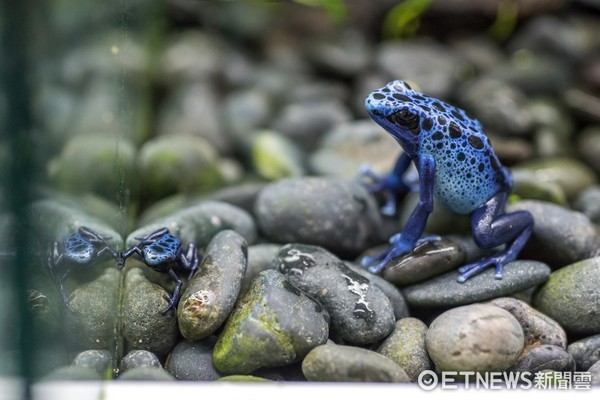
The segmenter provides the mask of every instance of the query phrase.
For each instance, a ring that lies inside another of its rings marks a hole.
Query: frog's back
[[[438,100],[424,96],[421,107],[426,109],[429,116],[422,121],[422,131],[418,154],[429,154],[433,156],[436,162],[436,170],[434,188],[436,196],[451,209],[460,214],[468,214],[484,203],[499,191],[509,189],[512,184],[511,177],[500,163],[491,146],[490,140],[483,132],[482,126],[478,121],[467,116],[463,110]]]

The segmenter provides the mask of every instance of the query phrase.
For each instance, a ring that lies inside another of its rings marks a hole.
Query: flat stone
[[[374,351],[352,346],[338,345],[329,343],[315,348],[306,356],[302,363],[302,370],[306,378],[310,381],[351,382],[409,382],[409,378],[405,371],[398,364],[386,357]]]
[[[524,346],[524,336],[520,325],[510,313],[498,307],[487,304],[472,304],[451,309],[438,316],[431,324],[426,334],[426,342],[427,350],[436,367],[443,371],[473,371],[478,372],[503,371],[512,366],[517,360]]]
[[[510,371],[519,372],[529,372],[533,374],[543,370],[564,371],[574,371],[575,367],[575,362],[572,356],[566,351],[563,348],[551,345],[541,345],[533,347],[523,355],[515,365],[509,369]]]
[[[212,337],[201,341],[193,341],[184,340],[178,343],[170,354],[164,368],[178,380],[201,381],[213,381],[218,379],[222,376],[215,368],[213,362],[213,350],[216,337]]]
[[[495,272],[493,268],[487,269],[481,273],[470,278],[464,283],[457,282],[458,272],[453,271],[421,283],[403,288],[403,293],[410,306],[430,307],[441,306],[457,306],[482,301],[515,293],[537,285],[544,282],[550,274],[550,268],[541,262],[524,260],[517,260],[506,265],[503,270],[503,279],[494,279]]]
[[[576,363],[577,369],[578,370],[586,371],[594,364],[600,360],[600,333],[571,343],[567,348],[567,350],[573,357]]]
[[[568,333],[589,334],[600,334],[600,257],[594,257],[564,267],[552,273],[547,281],[540,289],[534,299],[534,306],[540,311],[546,314],[563,326]]]

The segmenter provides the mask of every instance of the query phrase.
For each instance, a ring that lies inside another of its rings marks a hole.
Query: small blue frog
[[[464,282],[470,277],[491,266],[495,267],[495,278],[501,279],[504,265],[514,260],[532,233],[534,221],[530,213],[523,211],[505,213],[505,205],[512,186],[512,179],[507,169],[501,165],[478,121],[468,117],[463,110],[418,92],[402,81],[394,81],[368,95],[365,104],[371,118],[389,132],[399,143],[404,151],[398,159],[392,172],[381,178],[368,169],[362,173],[375,180],[373,188],[386,194],[387,203],[382,210],[389,212],[395,210],[396,196],[404,193],[412,186],[402,178],[412,160],[416,166],[419,176],[419,201],[400,233],[395,234],[389,239],[390,245],[386,251],[374,257],[363,257],[362,264],[374,273],[380,272],[390,260],[410,252],[418,243],[432,239],[428,237],[421,238],[434,204],[434,195],[452,210],[460,214],[470,214],[474,240],[481,248],[491,248],[506,244],[503,250],[491,257],[459,268],[458,282]]]
[[[120,266],[124,265],[126,259],[135,253],[139,255],[147,266],[158,272],[167,273],[172,278],[176,285],[173,293],[171,297],[166,299],[169,301],[167,308],[161,312],[165,315],[170,309],[174,309],[179,300],[181,293],[182,281],[177,275],[173,268],[177,265],[189,272],[188,279],[192,277],[199,265],[199,261],[197,249],[193,243],[190,243],[185,254],[181,250],[181,241],[176,237],[171,234],[167,228],[161,228],[143,238],[135,238],[141,242],[121,254]]]
[[[75,267],[90,266],[95,262],[103,255],[108,253],[116,260],[117,254],[107,243],[108,238],[103,237],[90,229],[82,226],[78,229],[77,233],[68,235],[63,241],[61,250],[58,242],[55,242],[48,253],[47,265],[53,278],[57,283],[65,304],[68,306],[68,299],[64,287],[64,281],[71,270]],[[57,278],[56,273],[56,268],[64,270]]]

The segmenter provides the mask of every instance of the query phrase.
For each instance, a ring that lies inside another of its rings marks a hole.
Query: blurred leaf
[[[347,15],[347,9],[346,5],[343,0],[292,0],[297,3],[308,6],[317,7],[322,7],[327,13],[330,20],[336,23],[341,23],[346,19]]]
[[[498,6],[496,19],[493,25],[488,29],[488,34],[495,42],[503,42],[511,35],[515,28],[517,22],[519,9],[515,1],[513,0],[507,0],[499,2]]]
[[[420,17],[430,6],[433,0],[407,0],[393,7],[386,16],[383,23],[383,37],[387,39],[410,37],[415,35],[420,25]]]

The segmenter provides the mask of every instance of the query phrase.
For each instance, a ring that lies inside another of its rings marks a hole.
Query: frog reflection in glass
[[[463,266],[459,270],[458,282],[462,282],[489,267],[495,267],[495,277],[501,280],[503,267],[516,258],[532,233],[534,220],[528,211],[505,213],[505,206],[512,184],[512,179],[507,169],[501,165],[478,121],[467,116],[463,110],[418,92],[402,81],[394,81],[368,95],[365,104],[370,117],[385,129],[398,141],[404,151],[398,159],[392,172],[382,177],[365,168],[362,173],[374,181],[370,186],[372,191],[385,193],[387,201],[383,209],[387,214],[396,210],[395,199],[409,190],[410,186],[402,177],[413,161],[419,174],[419,198],[418,203],[401,231],[389,239],[390,246],[382,253],[373,257],[364,257],[360,263],[374,273],[380,272],[389,261],[412,251],[416,245],[432,238],[422,237],[428,217],[434,207],[434,195],[456,213],[470,215],[474,241],[481,248],[491,248],[506,244],[505,248],[491,257]]]

